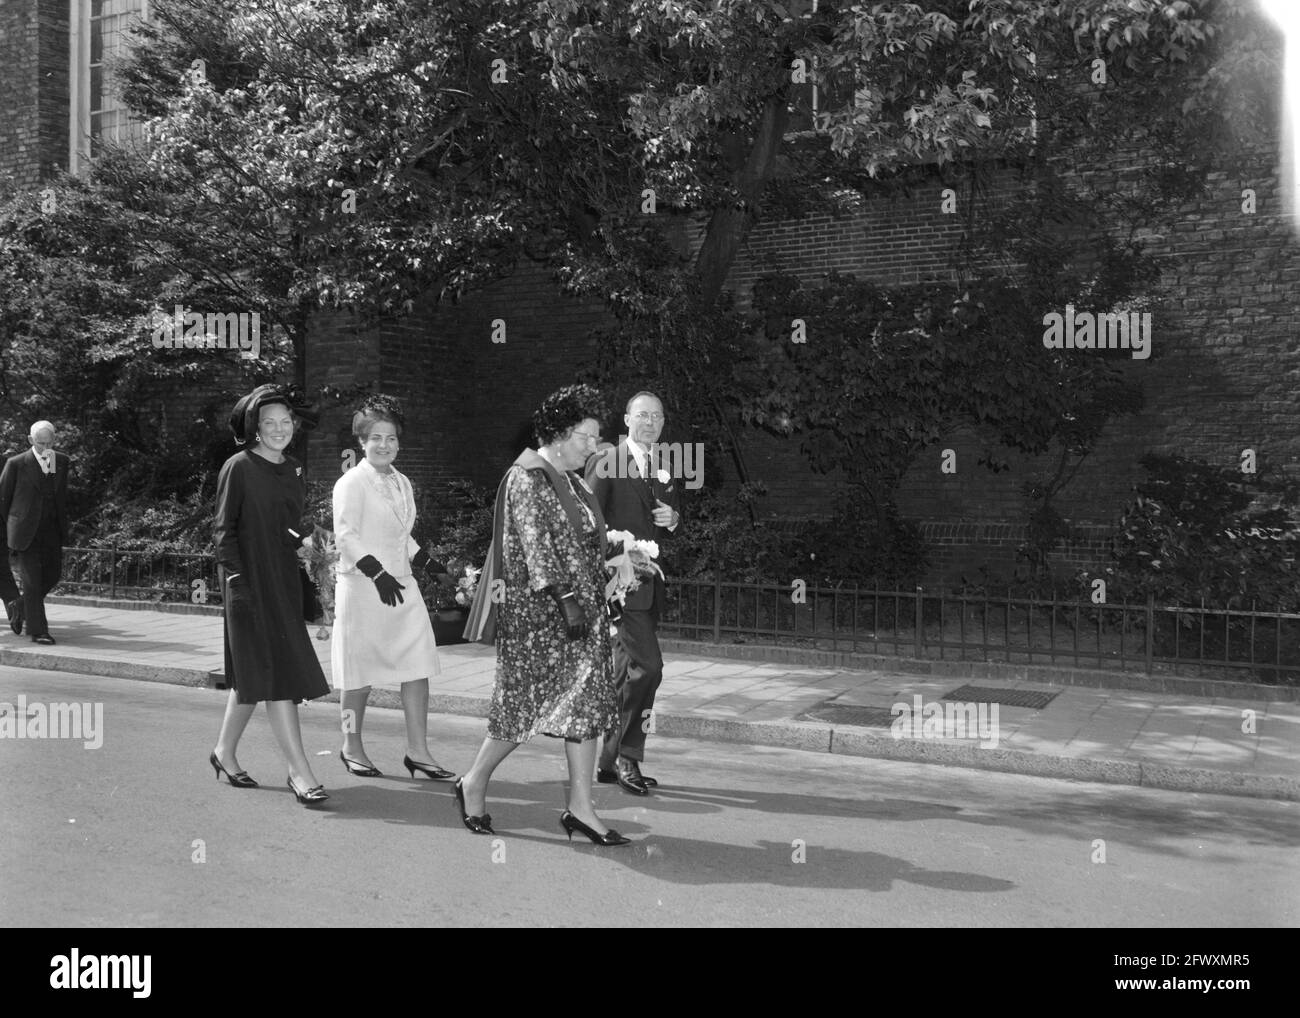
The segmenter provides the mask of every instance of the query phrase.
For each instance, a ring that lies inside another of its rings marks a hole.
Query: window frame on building
[[[103,139],[118,143],[140,135],[140,125],[113,93],[105,60],[121,52],[115,38],[124,35],[132,18],[150,19],[150,0],[69,0],[69,130],[68,168],[71,174],[82,173]],[[105,25],[111,25],[106,37]]]

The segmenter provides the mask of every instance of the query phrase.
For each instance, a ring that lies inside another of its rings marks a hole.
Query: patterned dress
[[[489,713],[488,735],[495,739],[523,743],[538,733],[580,741],[600,736],[618,721],[604,593],[605,577],[596,522],[580,496],[576,496],[584,518],[584,534],[580,541],[545,474],[515,465],[506,477],[502,558],[505,588],[504,601],[498,606],[496,683]],[[571,586],[590,623],[587,637],[570,642],[560,611],[544,588],[556,583]],[[572,474],[563,474],[577,490],[584,482]]]

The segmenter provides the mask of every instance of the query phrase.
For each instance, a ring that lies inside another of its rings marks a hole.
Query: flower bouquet
[[[471,606],[477,590],[481,569],[467,564],[464,568],[461,576],[456,579],[456,584],[453,596],[456,604],[467,609]]]
[[[316,586],[324,613],[316,638],[321,640],[330,639],[330,628],[334,620],[336,577],[336,568],[339,556],[333,532],[315,524],[311,540],[298,550],[298,555],[306,570],[309,577]]]
[[[477,590],[481,569],[459,559],[453,558],[446,562],[445,571],[436,573],[436,582],[427,588],[426,603],[431,612],[443,612],[470,608]],[[430,555],[437,549],[430,549]]]
[[[627,593],[639,588],[644,579],[656,576],[663,578],[663,573],[656,560],[659,556],[659,549],[656,541],[636,539],[629,531],[611,530],[607,534],[608,547],[613,553],[606,559],[605,566],[610,575],[606,585],[605,596],[610,606],[611,620],[616,623],[621,616]]]
[[[466,620],[478,588],[481,569],[453,557],[436,574],[436,582],[422,589],[431,618],[436,641],[439,646],[466,642],[463,637]]]

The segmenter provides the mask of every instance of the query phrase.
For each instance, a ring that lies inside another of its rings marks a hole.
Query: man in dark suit
[[[30,430],[31,450],[9,458],[0,472],[0,517],[5,523],[10,563],[23,592],[7,609],[14,633],[21,633],[25,623],[34,643],[49,645],[55,642],[49,632],[45,613],[44,598],[60,579],[62,563],[62,547],[68,536],[67,490],[70,462],[66,455],[54,451],[55,429],[49,421],[38,421]]]
[[[598,499],[608,528],[629,531],[636,539],[653,540],[664,546],[680,523],[680,483],[665,470],[654,448],[665,423],[662,403],[654,394],[642,391],[628,401],[624,419],[629,433],[615,445],[593,454],[585,467],[586,480]],[[620,722],[607,736],[599,758],[597,781],[618,784],[629,793],[645,795],[659,783],[641,773],[646,737],[656,692],[662,678],[663,662],[657,638],[657,622],[666,597],[663,579],[656,577],[627,594],[615,649],[615,681],[619,696]]]

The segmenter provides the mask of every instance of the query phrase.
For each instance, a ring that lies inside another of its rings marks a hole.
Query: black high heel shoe
[[[348,759],[341,750],[339,756],[349,773],[357,776],[368,777],[375,777],[382,776],[382,772],[373,766],[367,767]]]
[[[462,781],[458,780],[453,787],[462,821],[472,833],[496,835],[492,827],[490,814],[486,813],[480,816],[471,816],[467,814],[463,790]]]
[[[569,811],[565,810],[559,819],[571,842],[574,830],[581,831],[594,844],[605,846],[616,846],[630,844],[630,839],[611,829],[604,835],[599,834],[592,828],[580,820]]]
[[[414,761],[408,755],[403,758],[403,763],[410,773],[412,779],[417,770],[432,780],[443,781],[449,781],[456,777],[454,772],[435,766],[418,763]]]
[[[230,785],[240,788],[254,788],[259,787],[258,783],[248,775],[246,771],[240,771],[232,774],[225,769],[218,759],[214,750],[210,755],[209,762],[213,766],[218,782],[224,774]]]
[[[292,780],[290,775],[287,780],[288,786],[300,804],[311,807],[322,803],[330,797],[324,790],[324,786],[320,785],[309,788],[306,793],[299,792]]]

